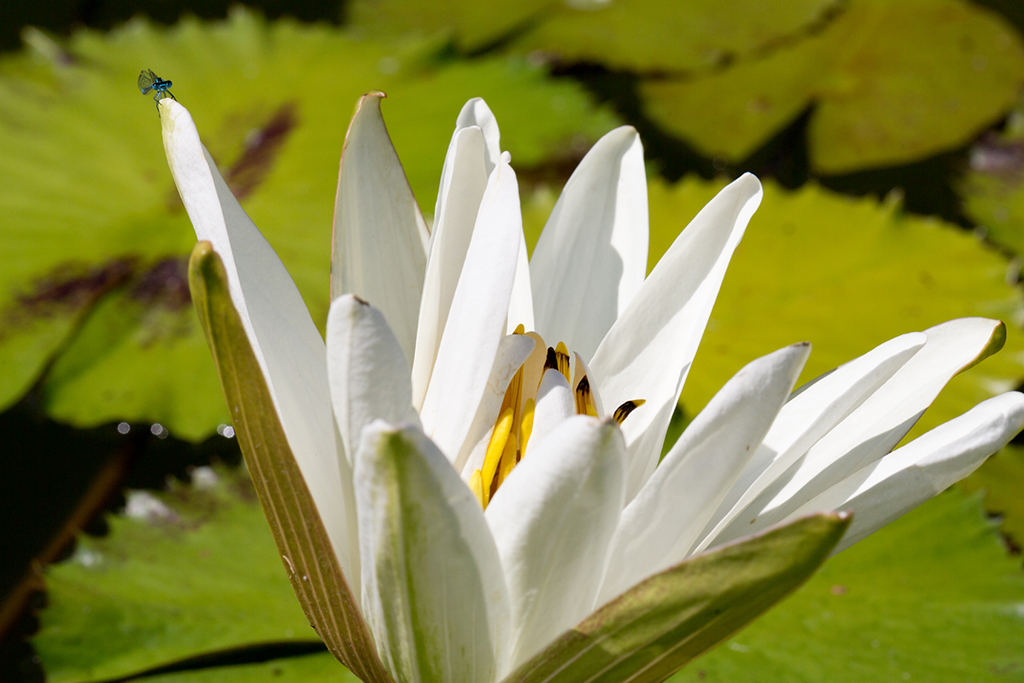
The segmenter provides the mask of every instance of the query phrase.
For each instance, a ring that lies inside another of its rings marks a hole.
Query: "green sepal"
[[[804,518],[692,558],[643,581],[599,609],[507,677],[504,683],[660,683],[704,652],[722,642],[803,583],[823,563],[850,524],[850,514],[822,513]]]
[[[335,657],[366,683],[391,683],[391,678],[380,661],[371,635],[330,543],[325,527],[291,450],[260,367],[230,296],[227,275],[222,262],[209,242],[199,242],[193,250],[189,265],[189,284],[194,305],[211,349],[240,446],[294,591],[310,623]]]

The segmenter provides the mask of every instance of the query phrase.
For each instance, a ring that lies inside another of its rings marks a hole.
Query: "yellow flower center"
[[[523,325],[519,325],[514,333],[531,337],[536,343],[534,351],[517,371],[506,390],[485,455],[482,467],[473,471],[469,486],[485,509],[503,481],[524,456],[532,432],[537,393],[544,373],[551,369],[559,371],[573,389],[576,414],[598,416],[589,379],[581,362],[576,362],[575,377],[571,376],[569,350],[562,341],[555,347],[546,347],[543,339],[535,332],[526,333]],[[632,411],[646,402],[642,398],[623,403],[614,412],[612,418],[620,425]]]

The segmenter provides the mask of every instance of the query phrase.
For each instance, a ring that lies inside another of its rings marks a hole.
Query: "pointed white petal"
[[[934,429],[828,489],[800,507],[793,516],[814,510],[849,510],[854,512],[852,524],[834,552],[841,551],[889,523],[973,472],[990,456],[1008,443],[1024,426],[1024,394],[1009,392],[983,402],[968,412]]]
[[[623,480],[625,448],[619,428],[612,422],[578,415],[563,422],[529,452],[504,481],[484,514],[495,538],[507,582],[512,608],[512,668],[527,660],[567,628],[571,627],[592,611],[609,550],[609,543],[623,505],[624,487]]]
[[[654,471],[667,427],[723,279],[729,260],[762,196],[761,184],[753,175],[746,174],[725,188],[703,208],[679,236],[648,277],[630,306],[619,317],[601,343],[590,364],[593,371],[590,383],[607,407],[620,405],[625,401],[640,398],[648,402],[625,421],[623,429],[629,451],[627,482],[627,499],[631,499]]]
[[[362,606],[382,660],[396,680],[413,683],[440,682],[493,681],[507,666],[509,603],[499,557],[479,504],[440,451],[415,427],[396,428],[377,421],[366,428],[356,459],[355,471],[363,581]]]
[[[422,406],[442,335],[466,256],[488,179],[485,167],[485,148],[483,134],[478,127],[458,129],[451,141],[442,174],[419,313],[419,323],[416,334],[416,348],[412,368],[412,377],[414,404],[418,409]]]
[[[347,511],[344,489],[349,482],[348,462],[336,438],[327,379],[325,346],[297,289],[283,264],[235,199],[202,144],[188,110],[167,97],[160,102],[164,146],[170,169],[199,240],[209,240],[223,261],[229,279],[231,296],[265,377],[290,446],[323,521],[344,574],[353,581],[359,560],[349,553],[349,527],[356,524]]]
[[[575,414],[575,402],[568,382],[557,369],[551,368],[544,372],[537,395],[532,432],[530,438],[529,445],[537,444],[549,433],[562,422]],[[532,450],[527,451],[532,454]]]
[[[486,144],[486,172],[489,176],[493,170],[498,165],[501,156],[500,143],[500,131],[495,117],[484,100],[478,97],[470,99],[463,107],[457,119],[456,130],[473,126],[479,127],[483,132]]]
[[[885,455],[904,437],[951,378],[1000,346],[1005,338],[1005,328],[1001,322],[978,317],[951,321],[926,330],[927,343],[878,390],[810,448],[804,456],[756,499],[715,539],[715,545],[759,530],[780,521],[816,495]]]
[[[528,332],[536,329],[535,324],[531,278],[527,248],[524,235],[520,244],[520,249],[510,303],[507,325],[507,333],[511,334],[519,324],[523,325]]]
[[[327,323],[327,370],[335,416],[346,453],[351,461],[360,442],[363,427],[380,418],[392,424],[407,422],[419,426],[418,416],[411,403],[411,390],[408,365],[396,338],[379,310],[351,294],[345,294],[335,299],[331,305]]]
[[[764,437],[789,395],[810,352],[810,344],[802,343],[784,348],[747,365],[726,384],[687,428],[637,495],[624,510],[613,542],[611,556],[599,603],[604,603],[645,578],[684,560],[704,526]]]
[[[506,391],[512,378],[533,351],[535,344],[534,340],[524,335],[507,335],[501,340],[483,396],[479,403],[461,450],[454,459],[453,466],[468,481],[474,470],[480,468]]]
[[[442,451],[454,461],[461,452],[491,374],[499,344],[504,334],[522,227],[517,181],[507,159],[503,158],[489,179],[460,278],[456,290],[420,414],[424,429]]]
[[[763,442],[709,522],[701,541],[693,552],[698,553],[710,545],[721,531],[748,505],[805,453],[812,445],[879,388],[925,344],[928,335],[918,332],[902,335],[886,342],[864,355],[839,367],[798,390],[783,407]]]
[[[362,98],[348,130],[343,150],[335,205],[331,289],[332,300],[343,293],[353,293],[379,308],[398,339],[408,362],[412,361],[425,268],[428,231],[384,124],[380,109],[381,93],[371,93]]]
[[[537,331],[552,344],[562,341],[586,358],[591,358],[608,329],[633,299],[643,282],[647,264],[648,240],[647,186],[640,139],[633,127],[623,126],[603,136],[587,154],[569,179],[535,247],[530,264],[533,288],[538,294],[534,303]]]

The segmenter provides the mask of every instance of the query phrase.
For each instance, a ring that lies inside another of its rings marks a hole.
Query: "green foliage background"
[[[209,354],[188,299],[183,266],[195,239],[164,163],[157,115],[133,85],[140,67],[169,78],[236,193],[287,265],[319,325],[326,319],[329,241],[338,159],[353,106],[364,91],[385,90],[384,116],[421,208],[431,215],[445,151],[458,109],[468,97],[483,96],[494,110],[521,181],[528,241],[532,247],[567,175],[598,136],[624,122],[640,129],[650,164],[651,267],[688,221],[730,176],[753,169],[765,180],[766,196],[732,264],[682,399],[681,411],[692,417],[731,374],[755,357],[804,338],[814,345],[805,381],[898,334],[968,314],[999,318],[1010,328],[1004,351],[953,381],[913,433],[918,434],[1024,379],[1024,312],[1018,280],[1024,238],[1024,41],[1009,17],[964,0],[796,0],[778,5],[751,0],[734,3],[657,1],[476,3],[427,0],[361,0],[346,5],[341,26],[262,18],[239,8],[225,21],[184,20],[165,28],[137,18],[109,31],[78,30],[66,38],[26,29],[23,48],[0,59],[0,406],[83,429],[158,423],[180,442],[199,443],[229,421]],[[999,513],[1007,539],[1024,542],[1024,454],[1010,447],[966,483],[830,562],[806,587],[736,639],[680,673],[677,680],[1024,680],[1024,575],[981,510]],[[75,558],[46,572],[49,601],[34,645],[50,680],[82,682],[117,678],[227,649],[315,640],[293,598],[243,473],[219,469],[215,486],[176,485],[157,495],[168,514],[112,517],[109,537],[81,540]],[[211,663],[153,680],[327,680],[347,677],[328,655],[314,654],[234,666]],[[24,453],[0,450],[0,480]],[[11,528],[27,527],[15,506]],[[904,190],[918,211],[904,210]]]

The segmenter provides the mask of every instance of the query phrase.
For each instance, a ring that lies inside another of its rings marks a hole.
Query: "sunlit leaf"
[[[1024,82],[1024,46],[1015,31],[1000,17],[961,0],[912,0],[904,3],[881,0],[852,0],[846,9],[830,18],[821,30],[808,33],[751,59],[740,60],[713,74],[646,81],[641,87],[645,111],[667,131],[679,136],[708,156],[720,155],[734,161],[742,160],[812,104],[808,133],[812,169],[825,175],[909,162],[964,144],[1007,112]]]
[[[1024,581],[1017,558],[1008,557],[991,525],[984,517],[978,501],[949,491],[889,527],[828,561],[799,591],[725,645],[698,660],[673,678],[673,682],[740,683],[769,680],[787,683],[859,683],[878,680],[992,683],[1018,679],[1024,664],[1024,620],[1019,609],[1024,600]]]
[[[329,654],[320,654],[276,659],[262,663],[220,666],[156,675],[143,679],[148,683],[358,683],[359,679],[342,667]]]
[[[295,599],[253,489],[245,474],[203,469],[192,486],[175,486],[159,496],[144,492],[129,492],[126,514],[110,518],[110,535],[101,539],[81,538],[73,559],[50,568],[46,575],[49,603],[43,617],[43,629],[34,642],[43,659],[49,682],[84,681],[112,678],[208,652],[256,643],[318,640]]]
[[[520,59],[500,57],[461,63],[427,60],[440,46],[424,42],[380,43],[324,26],[301,26],[286,21],[269,24],[242,10],[225,23],[186,21],[167,31],[135,21],[108,35],[82,31],[62,45],[29,31],[30,49],[0,60],[0,206],[5,219],[0,227],[0,329],[0,408],[11,404],[42,376],[50,359],[65,352],[71,358],[56,361],[52,385],[43,377],[44,406],[56,418],[85,427],[115,418],[159,422],[177,436],[198,440],[227,419],[186,293],[181,299],[183,265],[195,239],[164,161],[156,107],[135,88],[140,68],[150,68],[174,83],[170,91],[190,108],[207,145],[234,191],[288,266],[319,325],[326,320],[332,210],[343,138],[355,103],[367,90],[385,90],[390,98],[383,104],[389,130],[421,206],[431,211],[448,141],[461,105],[472,96],[484,96],[501,121],[504,144],[523,169],[566,155],[616,125],[608,112],[595,110],[577,85],[547,81],[543,70]],[[113,299],[87,319],[100,299]]]
[[[707,71],[736,61],[754,58],[780,44],[797,40],[829,20],[831,15],[842,10],[842,3],[831,0],[801,0],[782,3],[766,3],[750,0],[729,3],[728,8],[713,0],[703,0],[680,3],[669,0],[617,0],[613,2],[567,3],[544,13],[512,45],[512,49],[524,51],[539,50],[564,61],[599,63],[613,69],[646,72]]]

